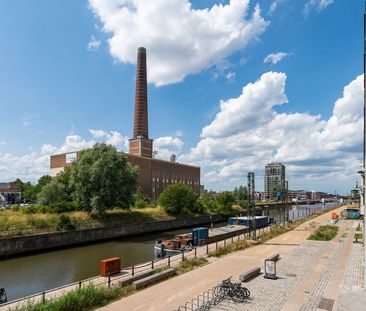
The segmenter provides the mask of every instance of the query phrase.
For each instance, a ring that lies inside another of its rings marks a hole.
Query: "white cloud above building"
[[[136,51],[139,46],[147,47],[148,59],[148,81],[158,86],[180,82],[188,75],[197,73],[221,62],[236,52],[246,48],[249,44],[256,41],[265,30],[268,24],[261,15],[260,8],[257,4],[252,12],[249,7],[250,0],[232,0],[226,5],[216,4],[209,8],[203,9],[194,9],[188,0],[157,0],[151,1],[129,0],[120,1],[112,0],[89,0],[89,4],[92,10],[100,19],[103,31],[109,35],[108,41],[111,54],[117,62],[136,64]]]

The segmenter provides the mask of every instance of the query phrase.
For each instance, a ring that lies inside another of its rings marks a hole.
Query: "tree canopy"
[[[127,161],[127,157],[111,145],[97,143],[90,149],[81,152],[80,158],[72,165],[70,180],[70,187],[74,190],[73,194],[76,201],[81,208],[99,215],[105,214],[106,210],[117,206],[123,208],[129,208],[133,201],[133,195],[136,191],[138,173]]]

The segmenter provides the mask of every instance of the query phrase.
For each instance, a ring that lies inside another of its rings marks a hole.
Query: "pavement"
[[[340,229],[338,235],[333,241],[325,242],[306,240],[316,226],[329,223],[331,216],[331,211],[303,224],[296,229],[275,238],[263,244],[219,258],[210,259],[210,264],[152,286],[97,310],[103,311],[126,310],[156,311],[174,310],[195,298],[200,294],[215,286],[227,277],[232,276],[237,279],[242,272],[257,266],[263,269],[264,259],[276,253],[280,253],[281,258],[277,264],[277,280],[264,279],[262,274],[244,285],[249,288],[252,294],[249,301],[239,304],[226,299],[210,310],[286,310],[366,310],[357,305],[358,300],[349,302],[350,297],[366,297],[361,287],[363,275],[362,256],[362,245],[352,243],[357,221],[344,220],[338,223]]]

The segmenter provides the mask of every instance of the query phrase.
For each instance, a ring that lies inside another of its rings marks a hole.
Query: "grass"
[[[212,257],[220,257],[228,254],[235,251],[243,250],[250,247],[253,244],[246,240],[238,240],[240,241],[235,241],[225,246],[221,246],[214,250],[209,252],[209,256]]]
[[[355,238],[354,243],[362,243],[363,234],[361,233],[355,233],[354,238],[354,240]]]
[[[96,228],[100,227],[118,225],[125,223],[143,222],[174,219],[175,218],[170,216],[160,207],[149,207],[145,208],[128,210],[116,209],[111,210],[101,219],[96,218],[86,212],[80,211],[76,211],[64,213],[66,215],[70,218],[72,224],[71,228],[80,229]],[[6,237],[36,233],[60,231],[62,229],[58,226],[60,214],[54,213],[42,213],[26,214],[21,211],[5,210],[0,210],[0,237]]]
[[[327,225],[323,225],[325,226],[320,226],[314,233],[309,236],[308,240],[327,241],[334,239],[338,232],[339,227],[335,226]]]
[[[25,304],[11,310],[18,311],[82,311],[91,310],[105,305],[113,301],[131,294],[135,291],[131,286],[107,288],[101,287],[97,287],[93,285],[89,285],[83,288],[71,291],[67,293],[58,299],[54,300],[47,300],[44,302],[38,303],[33,301],[29,301]]]
[[[198,267],[208,264],[208,260],[205,258],[193,258],[191,259],[187,259],[180,263],[178,267],[176,268],[175,269],[177,275],[179,275],[192,270]]]

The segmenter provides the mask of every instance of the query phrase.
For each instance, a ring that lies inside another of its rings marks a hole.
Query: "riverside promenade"
[[[328,212],[301,225],[294,230],[270,240],[263,244],[219,258],[210,258],[210,263],[205,266],[145,289],[97,310],[101,311],[134,310],[155,311],[174,310],[210,288],[214,287],[224,279],[231,276],[235,279],[243,272],[259,265],[263,269],[264,259],[275,253],[280,253],[281,258],[277,265],[278,280],[263,279],[263,274],[245,284],[251,291],[251,299],[244,303],[238,304],[225,299],[211,310],[299,310],[362,310],[353,302],[354,306],[350,308],[347,299],[350,291],[355,292],[363,300],[365,295],[360,294],[363,275],[362,256],[362,245],[353,243],[353,237],[358,221],[342,220],[337,224],[340,228],[339,232],[333,241],[325,242],[306,240],[315,227],[329,223],[332,212]],[[344,207],[336,209],[339,214]]]

